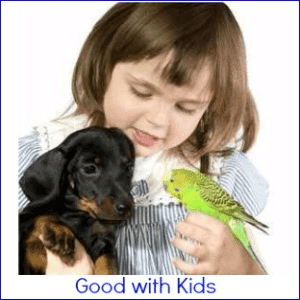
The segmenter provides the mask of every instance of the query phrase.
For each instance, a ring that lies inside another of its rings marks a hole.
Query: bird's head
[[[182,195],[186,192],[188,187],[189,187],[195,183],[195,172],[191,170],[183,169],[173,169],[172,171],[168,172],[163,176],[162,181],[164,185],[166,192],[180,200],[182,199]]]

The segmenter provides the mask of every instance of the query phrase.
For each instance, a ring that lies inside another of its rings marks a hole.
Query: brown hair
[[[152,58],[160,54],[172,51],[174,54],[170,62],[163,72],[162,76],[171,83],[180,86],[188,83],[194,72],[198,70],[203,62],[209,60],[212,64],[213,71],[211,80],[213,96],[209,106],[191,137],[176,149],[181,153],[189,153],[201,157],[201,171],[207,173],[209,169],[209,154],[227,155],[228,151],[227,144],[236,137],[239,129],[244,129],[240,138],[242,145],[242,151],[246,152],[253,144],[257,132],[258,118],[256,108],[250,92],[248,88],[245,49],[241,31],[230,9],[223,3],[158,3],[140,2],[125,3],[121,2],[112,7],[96,24],[87,39],[82,49],[73,74],[73,95],[77,105],[77,113],[87,113],[93,125],[104,125],[105,119],[102,107],[103,99],[112,71],[116,64],[120,62],[136,61]]]

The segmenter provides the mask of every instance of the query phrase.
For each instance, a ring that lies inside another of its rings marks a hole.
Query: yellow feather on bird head
[[[179,199],[182,199],[182,195],[186,192],[188,187],[196,186],[195,185],[199,176],[199,172],[191,170],[177,168],[179,169],[173,169],[172,171],[168,172],[163,176],[162,181],[164,185],[166,192]]]

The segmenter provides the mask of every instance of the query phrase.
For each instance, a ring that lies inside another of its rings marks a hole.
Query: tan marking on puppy
[[[98,157],[95,157],[94,161],[97,165],[98,164],[102,163],[103,159],[101,157],[97,156]]]
[[[98,218],[99,214],[100,214],[100,210],[98,205],[95,199],[82,198],[78,200],[76,205],[79,210],[87,212],[93,217]]]
[[[44,273],[47,265],[47,260],[46,251],[41,241],[37,236],[33,235],[27,239],[26,243],[27,245],[25,253],[25,259],[27,267],[29,267],[29,266],[35,270],[39,273]]]
[[[103,254],[97,259],[95,263],[94,274],[97,275],[117,275],[117,269],[114,257],[110,254]]]
[[[75,237],[71,230],[60,222],[58,215],[47,214],[49,215],[45,215],[39,216],[34,219],[34,226],[32,231],[30,232],[25,241],[26,248],[25,253],[25,258],[26,264],[28,268],[32,268],[38,272],[45,274],[47,263],[47,256],[46,252],[45,247],[51,246],[47,240],[46,233],[49,229],[57,236],[64,234],[66,238],[75,238]],[[55,245],[54,248],[49,250],[56,252],[67,265],[74,265],[74,259],[71,253],[67,255],[61,253],[60,249],[55,249]]]

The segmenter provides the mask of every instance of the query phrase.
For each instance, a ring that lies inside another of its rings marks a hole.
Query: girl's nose
[[[156,127],[163,128],[167,126],[168,126],[170,118],[170,112],[168,108],[166,106],[162,105],[154,105],[148,112],[146,116],[148,122],[155,126]]]

